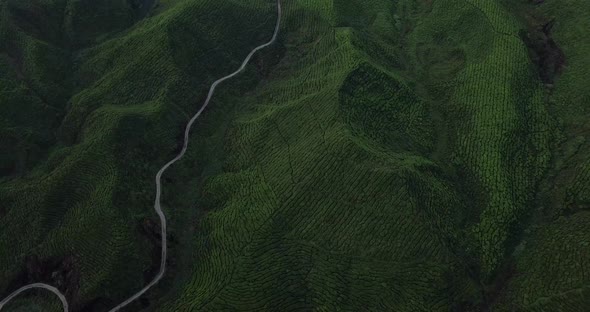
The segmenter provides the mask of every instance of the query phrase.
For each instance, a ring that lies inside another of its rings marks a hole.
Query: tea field
[[[164,280],[124,311],[587,311],[590,307],[590,159],[590,91],[585,74],[590,72],[590,4],[581,0],[510,1],[500,0],[282,0],[282,20],[278,41],[255,56],[244,72],[219,86],[209,106],[192,129],[187,155],[164,174],[162,206],[168,219],[168,268]],[[57,286],[66,296],[72,311],[108,311],[150,282],[158,270],[161,243],[159,221],[153,210],[155,172],[180,151],[185,125],[205,99],[210,83],[236,70],[251,49],[269,40],[276,21],[276,0],[166,0],[154,1],[100,0],[0,0],[0,300],[26,283],[43,282]],[[5,311],[61,311],[60,301],[50,293],[35,289],[7,304]]]

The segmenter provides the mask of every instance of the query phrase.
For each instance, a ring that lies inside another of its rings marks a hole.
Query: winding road
[[[22,293],[28,290],[38,288],[47,290],[55,294],[61,301],[63,306],[64,312],[68,312],[69,309],[67,299],[57,288],[47,284],[41,283],[33,283],[35,284],[30,284],[22,287],[17,290],[0,302],[0,310],[10,301]]]
[[[188,146],[190,131],[193,125],[208,105],[218,85],[225,81],[234,77],[244,70],[255,53],[271,45],[275,42],[279,32],[282,13],[281,0],[277,0],[277,19],[276,24],[272,38],[267,42],[255,48],[250,52],[236,71],[213,82],[210,88],[206,99],[202,106],[190,120],[186,126],[184,134],[184,140],[183,147],[179,154],[163,166],[157,173],[155,178],[156,188],[156,194],[154,208],[160,219],[162,243],[160,269],[158,273],[153,280],[142,289],[120,304],[109,311],[115,312],[126,306],[140,297],[155,285],[163,278],[166,269],[167,249],[167,234],[166,217],[161,207],[161,177],[167,169],[184,156],[187,150]],[[62,303],[65,312],[69,310],[67,299],[56,287],[42,283],[34,283],[22,287],[15,291],[0,302],[0,311],[11,300],[27,290],[38,288],[47,290],[58,296]]]

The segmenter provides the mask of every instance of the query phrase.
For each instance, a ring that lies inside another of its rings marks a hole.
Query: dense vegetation
[[[310,311],[587,311],[590,307],[590,134],[590,92],[585,75],[590,71],[590,3],[582,0],[509,1],[497,0],[283,0],[285,14],[278,43],[256,56],[244,73],[220,86],[210,106],[194,127],[187,155],[163,179],[163,205],[170,221],[170,269],[162,282],[128,311]],[[58,286],[67,296],[73,311],[107,311],[152,279],[159,263],[159,226],[152,208],[155,172],[179,150],[184,125],[201,104],[212,81],[236,69],[250,49],[270,39],[276,16],[274,0],[166,0],[154,1],[100,0],[0,0],[0,297],[27,283],[42,281]],[[32,291],[10,303],[9,311],[60,311],[59,301],[44,291]]]

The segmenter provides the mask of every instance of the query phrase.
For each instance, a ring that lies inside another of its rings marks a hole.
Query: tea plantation
[[[167,171],[162,180],[162,206],[168,220],[168,258],[165,279],[123,311],[590,311],[590,88],[587,77],[590,70],[590,2],[581,0],[283,0],[278,41],[256,54],[244,72],[218,86],[210,104],[192,129],[187,154]],[[236,70],[251,49],[270,40],[277,17],[277,0],[0,0],[0,301],[25,284],[41,282],[56,286],[67,297],[71,311],[108,311],[149,283],[159,270],[161,241],[159,220],[153,210],[155,173],[181,150],[185,124],[201,106],[212,82]],[[62,311],[61,301],[45,290],[31,290],[14,299],[2,311]]]

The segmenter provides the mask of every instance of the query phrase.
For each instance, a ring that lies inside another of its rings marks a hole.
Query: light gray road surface
[[[2,301],[0,303],[0,310],[11,300],[15,297],[24,292],[28,290],[38,288],[47,290],[55,294],[61,301],[63,306],[64,312],[68,312],[68,303],[64,295],[56,288],[52,286],[46,284],[40,283],[33,283],[35,284],[30,284],[22,287],[17,290],[10,295]]]
[[[162,241],[160,270],[153,280],[142,289],[126,300],[117,306],[110,310],[110,312],[115,312],[126,306],[143,295],[163,278],[166,269],[167,249],[167,233],[166,218],[161,206],[161,177],[168,168],[183,157],[187,151],[189,139],[190,131],[194,123],[207,107],[218,85],[225,81],[234,77],[244,70],[255,53],[271,45],[275,42],[279,32],[282,13],[281,0],[277,0],[277,19],[275,29],[272,38],[266,43],[255,48],[250,52],[237,70],[230,74],[215,81],[210,88],[206,99],[202,106],[190,120],[186,126],[185,130],[183,147],[178,155],[163,166],[158,172],[155,179],[156,187],[156,195],[154,208],[160,219],[161,225],[161,233]],[[52,292],[57,295],[63,304],[64,311],[68,312],[68,303],[64,295],[56,288],[50,285],[40,283],[36,283],[22,287],[11,294],[0,303],[0,310],[12,299],[27,290],[35,288],[41,288]]]

